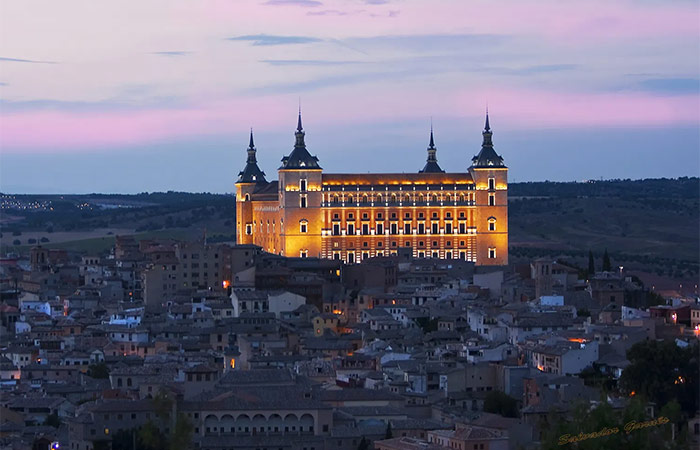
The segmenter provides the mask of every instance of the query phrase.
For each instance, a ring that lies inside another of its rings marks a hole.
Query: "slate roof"
[[[483,137],[482,147],[480,151],[472,160],[472,167],[506,167],[503,162],[503,158],[496,153],[493,147],[492,138],[492,133],[490,129],[488,113],[487,112],[485,128],[482,133]]]

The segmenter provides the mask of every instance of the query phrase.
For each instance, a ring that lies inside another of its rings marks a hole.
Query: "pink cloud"
[[[314,96],[305,101],[306,124],[313,124],[311,131],[328,126],[382,122],[400,122],[423,118],[433,110],[445,118],[481,115],[487,103],[500,123],[513,128],[553,128],[630,127],[696,125],[700,122],[698,97],[693,95],[664,97],[640,93],[614,93],[610,94],[560,93],[549,91],[496,90],[488,91],[476,89],[450,93],[410,94],[394,91],[373,95],[371,90],[359,97],[350,90],[332,97]],[[235,99],[179,109],[158,109],[131,111],[76,112],[62,111],[26,111],[5,115],[0,122],[0,146],[4,152],[46,152],[91,151],[118,146],[141,144],[181,138],[244,132],[251,125],[260,130],[292,130],[295,103],[288,97],[253,98]]]

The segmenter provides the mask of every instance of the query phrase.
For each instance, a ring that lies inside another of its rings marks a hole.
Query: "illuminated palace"
[[[400,247],[411,248],[414,257],[471,260],[478,265],[506,265],[508,259],[507,167],[493,148],[491,131],[487,114],[481,149],[466,172],[447,173],[438,165],[432,130],[424,168],[416,173],[400,174],[325,174],[317,158],[307,151],[300,112],[293,151],[284,158],[278,172],[278,181],[267,181],[257,163],[252,131],[247,156],[247,163],[236,182],[237,222],[238,243],[259,245],[267,252],[293,257],[316,257],[338,259],[352,264],[369,257],[395,255]]]

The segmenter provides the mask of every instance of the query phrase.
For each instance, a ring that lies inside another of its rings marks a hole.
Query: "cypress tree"
[[[595,274],[595,266],[593,254],[591,250],[589,250],[588,261],[588,272],[589,276],[591,276]]]
[[[606,247],[603,257],[603,261],[602,270],[608,272],[612,270],[610,258]]]

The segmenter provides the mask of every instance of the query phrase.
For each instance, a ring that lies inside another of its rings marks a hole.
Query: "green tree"
[[[698,407],[698,400],[697,393],[700,386],[697,354],[698,350],[697,344],[682,348],[677,345],[672,341],[644,341],[636,344],[629,349],[626,355],[631,364],[623,371],[619,384],[622,392],[628,395],[637,395],[654,402],[660,407],[674,400],[678,402],[683,412],[692,416]]]
[[[55,428],[59,428],[61,424],[61,421],[57,413],[52,413],[46,417],[45,422],[44,420],[44,425],[49,426],[51,426]]]
[[[103,362],[91,365],[88,368],[87,375],[93,378],[100,379],[105,379],[109,378],[109,367]]]
[[[603,257],[602,270],[608,272],[610,272],[612,269],[611,261],[608,252],[607,248],[606,247]]]
[[[593,254],[591,250],[589,250],[588,259],[588,272],[589,276],[591,276],[595,274],[595,266]]]
[[[169,449],[174,450],[184,449],[188,448],[191,442],[194,428],[192,424],[183,413],[178,413],[173,431],[170,436],[169,443],[170,441]]]
[[[357,448],[357,450],[369,450],[370,448],[370,441],[369,441],[363,436]]]
[[[518,413],[517,400],[500,391],[490,391],[486,396],[484,402],[484,411],[501,415],[505,417],[517,417]]]

